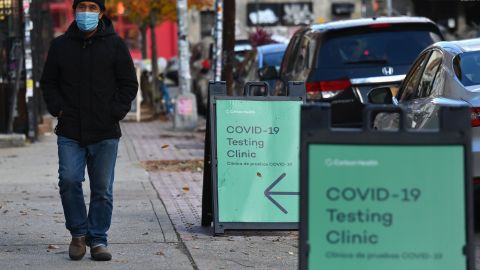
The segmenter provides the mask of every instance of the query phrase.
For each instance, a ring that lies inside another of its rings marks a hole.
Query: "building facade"
[[[279,37],[289,38],[295,30],[304,24],[319,23],[335,20],[364,17],[393,16],[425,16],[438,23],[448,38],[453,39],[476,37],[480,27],[480,0],[236,0],[236,39],[247,39],[250,32],[254,31],[256,27],[261,27]],[[189,38],[192,43],[200,41],[213,27],[214,15],[212,11],[208,12],[190,11],[190,34]]]
[[[116,16],[111,16],[116,32],[124,39],[128,46],[134,60],[139,60],[142,58],[141,53],[141,43],[139,26],[129,21],[122,15],[114,15]],[[157,56],[169,59],[177,55],[177,30],[175,22],[164,22],[156,27],[155,29],[157,37]],[[49,4],[54,28],[54,36],[59,36],[65,32],[74,19],[74,14],[72,8],[73,0],[51,0]],[[148,56],[151,56],[151,42],[150,28],[147,31],[147,40]]]

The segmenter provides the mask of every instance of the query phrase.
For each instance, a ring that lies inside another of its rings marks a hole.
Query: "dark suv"
[[[322,24],[312,25],[298,30],[291,39],[283,59],[278,80],[274,91],[276,95],[285,95],[286,81],[302,81],[306,82],[307,100],[316,101],[330,102],[332,106],[332,121],[335,126],[358,126],[362,121],[362,112],[369,90],[374,87],[383,86],[398,86],[403,79],[410,66],[420,52],[433,43],[444,39],[437,25],[427,18],[413,17],[383,17],[379,18],[358,19],[332,22]]]

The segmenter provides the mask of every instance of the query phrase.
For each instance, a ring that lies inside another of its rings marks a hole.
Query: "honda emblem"
[[[387,66],[388,67],[384,67],[383,66],[382,71],[383,74],[389,76],[387,75],[392,75],[394,71],[393,67]]]

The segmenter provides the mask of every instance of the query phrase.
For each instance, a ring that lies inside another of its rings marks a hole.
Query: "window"
[[[215,13],[212,11],[201,11],[200,13],[200,17],[201,25],[200,23],[201,31],[201,37],[203,38],[212,36],[213,32],[212,31],[215,27]]]
[[[283,61],[281,68],[281,75],[292,72],[295,56],[298,50],[299,44],[300,39],[304,32],[305,31],[298,31],[292,38],[286,51],[286,55],[284,57],[285,61]]]
[[[420,52],[429,45],[440,39],[436,34],[428,31],[377,31],[373,32],[369,32],[353,34],[339,32],[330,36],[324,41],[317,59],[317,68],[343,68],[350,69],[353,65],[357,66],[361,65],[370,66],[379,64],[392,65],[408,65],[413,62]]]
[[[454,67],[455,73],[460,81],[465,86],[480,85],[480,52],[471,52],[463,53],[457,56],[454,60]]]
[[[294,69],[294,73],[296,74],[300,73],[307,67],[309,56],[309,40],[305,35],[302,40],[297,53],[297,57],[295,58]]]
[[[431,54],[429,59],[426,65],[418,87],[416,97],[421,98],[428,97],[430,94],[435,77],[438,70],[442,61],[442,54],[440,51],[434,50]]]
[[[421,76],[430,52],[427,52],[420,56],[420,58],[414,63],[413,67],[407,75],[404,81],[404,85],[400,91],[400,100],[409,100],[413,98],[414,96],[415,91],[419,82],[421,78]]]

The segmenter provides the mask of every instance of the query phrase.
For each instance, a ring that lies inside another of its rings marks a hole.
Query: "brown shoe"
[[[83,237],[73,237],[69,246],[69,257],[73,260],[81,260],[85,254],[86,252],[86,245],[85,236],[81,236]]]
[[[112,256],[110,252],[108,251],[107,247],[103,245],[99,245],[91,248],[90,251],[92,259],[96,261],[110,261],[112,258]]]

